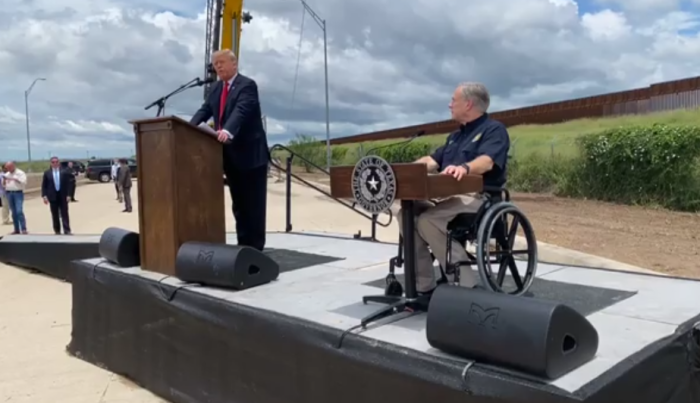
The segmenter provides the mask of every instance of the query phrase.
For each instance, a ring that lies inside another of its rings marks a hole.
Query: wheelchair
[[[447,267],[440,267],[441,277],[437,284],[448,283],[446,274],[455,276],[453,284],[458,284],[461,266],[477,267],[480,283],[479,287],[490,291],[520,296],[527,293],[535,278],[537,266],[537,246],[533,227],[521,210],[510,201],[510,193],[504,188],[485,188],[481,195],[483,203],[475,213],[460,213],[448,223],[446,241],[447,246],[445,261]],[[400,236],[398,255],[390,260],[390,271],[386,279],[385,296],[400,296],[404,292],[394,273],[396,267],[403,267],[403,238]],[[451,244],[456,241],[467,251],[468,261],[453,261]],[[523,238],[527,244],[523,247],[515,244],[518,227],[522,227]],[[526,255],[524,262],[525,270],[521,275],[515,257],[519,255]],[[475,254],[468,250],[468,244],[475,245]],[[431,254],[434,262],[436,257]]]

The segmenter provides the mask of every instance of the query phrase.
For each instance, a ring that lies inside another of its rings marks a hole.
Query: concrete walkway
[[[0,264],[0,346],[0,402],[25,403],[146,403],[163,401],[125,379],[69,356],[64,350],[70,339],[71,319],[71,289],[68,283]],[[309,230],[351,234],[361,230],[364,235],[369,235],[370,223],[348,209],[328,200],[311,189],[295,184],[293,188],[292,223],[295,230]],[[122,207],[116,200],[112,184],[93,184],[77,188],[77,198],[81,201],[70,206],[73,231],[77,234],[98,234],[110,226],[138,230],[137,214],[121,213]],[[270,231],[283,231],[285,226],[285,201],[284,184],[271,181],[268,202],[268,227]],[[39,198],[26,201],[25,209],[30,233],[52,233],[50,214],[47,206],[43,205]],[[395,222],[388,228],[378,227],[378,239],[389,242],[396,242],[397,227]],[[230,201],[227,195],[226,207],[227,229],[233,232],[234,224],[229,211]],[[0,227],[2,233],[11,232],[12,227]],[[588,260],[581,258],[580,264],[586,264]]]

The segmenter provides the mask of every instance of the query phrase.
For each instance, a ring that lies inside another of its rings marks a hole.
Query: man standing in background
[[[114,159],[113,164],[111,168],[111,176],[114,183],[115,188],[117,196],[116,200],[118,200],[121,204],[122,200],[122,196],[118,182],[119,165],[119,161],[118,159]]]
[[[1,219],[3,225],[10,225],[10,216],[9,203],[4,186],[4,180],[0,177],[0,197]],[[0,171],[3,175],[5,171],[4,165]]]
[[[74,166],[72,160],[67,163],[68,170],[71,174],[69,179],[68,188],[68,195],[71,202],[78,202],[75,198],[76,184],[76,178],[78,173]]]
[[[120,189],[123,199],[125,205],[125,209],[122,212],[132,213],[131,187],[132,189],[132,179],[127,159],[120,159],[120,168],[118,171],[117,183]]]
[[[70,223],[68,210],[70,186],[70,178],[74,176],[72,171],[61,169],[60,163],[58,157],[52,157],[50,161],[51,167],[43,174],[41,189],[41,195],[44,203],[50,206],[54,232],[57,236],[61,234],[61,224],[65,235],[71,235]]]
[[[5,165],[7,172],[3,176],[4,186],[13,222],[14,230],[13,234],[27,234],[27,230],[26,221],[23,209],[24,197],[24,192],[27,181],[27,176],[23,171],[17,168],[14,162],[9,162]]]

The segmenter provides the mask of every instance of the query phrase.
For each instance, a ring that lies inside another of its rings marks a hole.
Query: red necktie
[[[223,126],[223,119],[226,101],[229,91],[229,87],[228,82],[223,81],[223,89],[221,95],[220,103],[219,120],[218,119],[219,126],[219,130],[221,130]]]

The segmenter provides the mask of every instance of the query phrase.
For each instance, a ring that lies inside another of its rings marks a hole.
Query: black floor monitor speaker
[[[118,266],[123,267],[135,267],[140,265],[139,233],[134,232],[114,227],[110,227],[105,230],[101,236],[98,249],[101,257]]]
[[[532,375],[549,379],[556,379],[591,360],[597,352],[599,339],[597,331],[585,317],[573,309],[560,303],[450,285],[440,285],[433,294],[429,306],[426,329],[427,338],[430,345],[442,351],[479,362],[512,368]]]
[[[187,242],[180,247],[176,259],[176,276],[183,281],[239,290],[243,290],[271,282],[279,277],[280,269],[278,263],[262,252],[250,247],[221,244],[214,244],[199,242]]]

